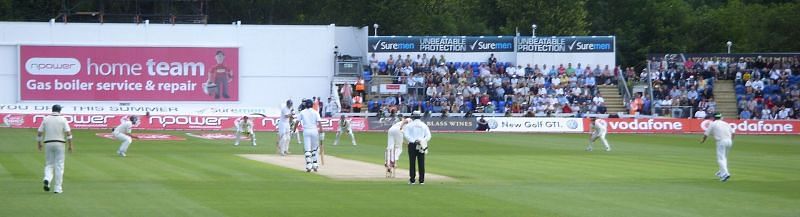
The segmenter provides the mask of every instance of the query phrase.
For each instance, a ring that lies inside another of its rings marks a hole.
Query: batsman
[[[306,172],[317,171],[319,167],[318,161],[320,140],[321,124],[322,120],[318,112],[313,109],[311,100],[303,100],[304,108],[299,114],[299,119],[303,129],[305,165]]]

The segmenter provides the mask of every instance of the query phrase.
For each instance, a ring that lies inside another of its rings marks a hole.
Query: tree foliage
[[[518,31],[523,35],[530,35],[532,24],[537,24],[537,35],[617,35],[618,61],[624,65],[641,65],[647,53],[682,52],[726,52],[725,42],[733,41],[733,52],[775,52],[800,51],[800,0],[618,0],[608,1],[586,0],[559,1],[539,0],[224,0],[211,0],[208,8],[209,22],[224,24],[239,20],[246,24],[285,24],[294,25],[317,24],[325,25],[333,23],[340,26],[371,26],[375,23],[380,24],[379,35],[513,35]],[[0,0],[0,20],[11,21],[46,21],[60,14],[62,0]],[[132,11],[131,0],[105,0],[105,9],[120,12]],[[100,0],[67,0],[74,10],[92,11],[100,5]],[[179,12],[183,8],[171,8],[172,12]],[[147,10],[161,7],[156,3]],[[166,2],[162,1],[139,1],[144,2]]]

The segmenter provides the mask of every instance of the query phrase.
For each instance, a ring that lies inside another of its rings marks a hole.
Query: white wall
[[[367,63],[368,59],[366,55],[368,48],[368,27],[335,27],[335,46],[339,46],[339,51],[341,55],[359,56],[363,57],[363,64]]]
[[[333,60],[332,55],[335,42],[336,27],[324,25],[307,26],[261,25],[220,25],[118,24],[56,23],[52,26],[48,23],[18,22],[0,22],[0,104],[10,104],[17,103],[19,86],[17,76],[19,72],[16,45],[89,45],[112,46],[153,46],[222,47],[226,46],[239,47],[240,89],[240,101],[230,106],[276,106],[288,98],[297,100],[314,96],[327,97],[330,93],[330,84],[333,74]],[[366,31],[362,35],[366,42]],[[363,50],[367,50],[365,41]],[[157,102],[141,102],[144,104]]]
[[[0,104],[14,102],[18,99],[18,72],[18,47],[11,45],[0,45]]]

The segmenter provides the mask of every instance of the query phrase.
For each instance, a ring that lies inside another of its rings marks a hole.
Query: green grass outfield
[[[233,147],[229,141],[212,141],[188,137],[186,141],[134,141],[126,158],[115,156],[118,142],[94,136],[97,131],[76,130],[76,151],[67,155],[64,194],[43,193],[41,186],[44,155],[36,151],[34,129],[0,129],[0,216],[343,216],[680,216],[800,216],[800,136],[737,136],[728,162],[733,178],[727,183],[720,183],[713,174],[717,171],[714,143],[698,144],[700,135],[608,135],[614,151],[584,151],[588,135],[567,134],[434,134],[428,159],[428,171],[453,177],[459,181],[445,183],[428,181],[425,186],[411,186],[404,182],[368,181],[340,181],[240,158],[233,154],[274,152],[274,133],[258,133],[260,146]],[[344,145],[326,146],[330,155],[382,164],[386,138],[384,133],[357,133],[359,147],[353,147],[343,138]],[[300,153],[301,146],[292,143],[291,152]],[[167,133],[186,137],[183,132],[163,131]],[[402,159],[402,167],[407,168],[407,159]]]

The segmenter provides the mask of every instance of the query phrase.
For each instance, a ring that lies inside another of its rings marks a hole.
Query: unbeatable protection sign
[[[514,52],[514,37],[506,36],[474,37],[476,36],[409,36],[405,37],[389,36],[374,36],[369,38],[368,42],[369,52]]]
[[[607,52],[615,52],[614,38],[611,36],[570,36],[568,37],[517,37],[517,52],[555,53],[584,53]]]

